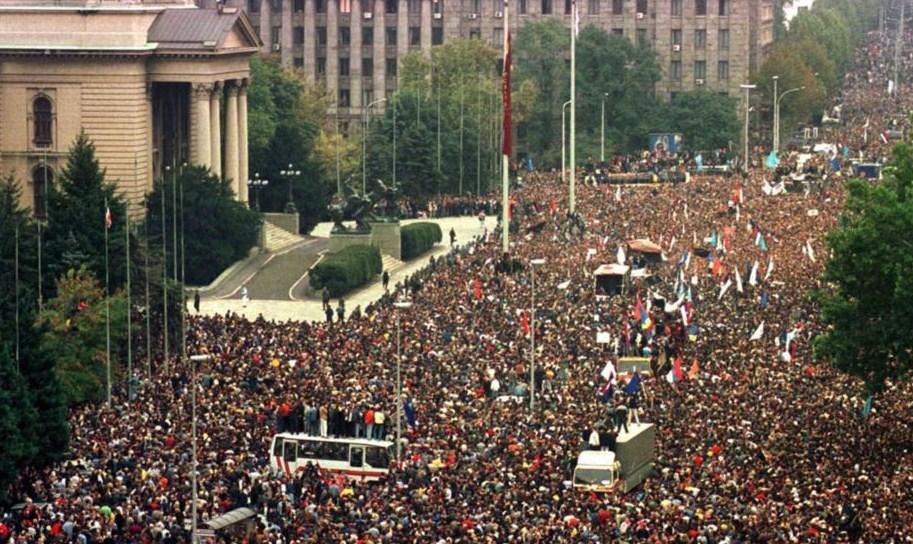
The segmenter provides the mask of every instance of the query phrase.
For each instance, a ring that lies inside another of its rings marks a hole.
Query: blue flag
[[[759,238],[759,244],[758,244],[761,250],[766,252],[768,249],[765,238],[764,237],[762,233]]]
[[[410,427],[416,427],[416,410],[412,398],[408,398],[404,405],[404,411],[407,422]]]
[[[698,154],[695,158],[695,162],[697,167],[697,171],[700,172],[704,171],[703,170],[703,158],[701,154]]]
[[[768,293],[766,290],[762,292],[760,300],[760,306],[762,309],[767,307],[769,300]]]
[[[766,165],[768,169],[774,169],[779,165],[779,160],[776,152],[772,151],[768,156],[766,160]]]
[[[640,390],[641,384],[641,379],[639,371],[635,371],[633,376],[623,389],[624,393],[632,396],[636,394]]]
[[[864,419],[868,417],[872,409],[873,397],[872,395],[869,395],[866,400],[862,410],[861,414]]]
[[[830,161],[830,167],[832,172],[836,172],[840,171],[840,164],[839,159],[835,158]]]

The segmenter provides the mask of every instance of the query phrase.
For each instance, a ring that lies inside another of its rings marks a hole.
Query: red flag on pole
[[[106,229],[110,229],[111,228],[113,224],[113,220],[111,212],[109,207],[106,207],[105,219],[105,223]]]
[[[508,31],[507,38],[507,44],[504,62],[502,78],[503,121],[503,133],[502,154],[508,156],[512,154],[511,110],[511,81],[510,77],[511,65],[511,37]]]
[[[481,300],[482,296],[482,292],[480,278],[476,277],[474,283],[474,294],[475,300]]]
[[[524,334],[527,337],[530,333],[530,328],[528,320],[526,311],[524,309],[521,313],[521,323]]]

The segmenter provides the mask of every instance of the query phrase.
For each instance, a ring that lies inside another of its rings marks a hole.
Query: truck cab
[[[638,486],[653,470],[655,438],[655,425],[647,423],[630,423],[627,431],[617,435],[615,451],[584,451],[579,454],[573,477],[573,487],[592,492],[610,492],[616,490],[627,492]]]

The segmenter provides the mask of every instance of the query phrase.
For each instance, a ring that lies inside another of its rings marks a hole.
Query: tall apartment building
[[[300,69],[309,78],[324,83],[330,94],[336,96],[341,119],[361,116],[363,106],[387,95],[395,89],[398,61],[410,51],[423,50],[456,38],[480,38],[502,47],[504,20],[504,0],[226,0],[246,10],[263,41],[263,53],[279,56],[283,65]],[[581,26],[595,24],[609,32],[654,44],[664,74],[655,91],[667,99],[679,92],[701,88],[742,98],[740,87],[758,67],[773,42],[773,0],[577,0]],[[571,25],[571,0],[512,0],[509,4],[511,33],[530,22],[551,16],[562,18],[567,25]]]

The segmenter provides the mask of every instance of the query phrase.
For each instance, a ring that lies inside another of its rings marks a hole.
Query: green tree
[[[326,94],[293,72],[283,70],[276,60],[254,56],[251,63],[252,82],[248,97],[249,105],[250,174],[259,173],[261,179],[270,180],[268,185],[257,190],[261,209],[275,212],[284,211],[289,201],[289,184],[291,183],[292,200],[300,214],[300,232],[307,233],[324,217],[330,194],[335,191],[335,165],[332,186],[327,182],[314,154],[315,141],[327,109],[331,103]],[[302,172],[297,176],[282,176],[279,172],[288,170],[291,163],[291,170]]]
[[[765,106],[766,118],[772,127],[773,113],[773,76],[778,76],[778,93],[782,95],[785,91],[797,88],[802,90],[793,93],[783,100],[780,108],[781,122],[781,139],[786,138],[799,125],[807,122],[815,115],[820,115],[827,103],[826,87],[804,60],[799,50],[790,39],[775,48],[761,68],[759,76],[759,87]],[[809,40],[803,38],[803,43]]]
[[[909,333],[913,320],[913,247],[909,235],[913,227],[913,146],[901,144],[894,148],[892,161],[885,180],[875,184],[859,180],[849,182],[847,200],[837,228],[826,238],[831,253],[823,279],[827,287],[814,294],[821,304],[822,321],[828,328],[816,340],[814,345],[816,356],[828,359],[840,370],[863,380],[869,393],[875,393],[883,389],[886,380],[902,379],[908,376],[913,362],[913,338]]]
[[[36,228],[29,218],[28,212],[20,206],[21,189],[13,177],[0,180],[0,292],[7,294],[0,298],[0,337],[10,343],[11,354],[15,355],[16,333],[29,325],[28,317],[36,306],[37,270],[37,246]],[[17,291],[19,319],[17,324],[17,295]],[[18,274],[19,282],[15,282]]]
[[[44,276],[44,292],[51,295],[55,292],[55,280],[70,269],[84,265],[97,278],[105,279],[105,238],[107,233],[108,243],[109,287],[112,291],[123,287],[126,279],[125,240],[125,221],[126,205],[123,199],[115,193],[115,185],[105,182],[105,174],[95,155],[95,147],[84,132],[80,132],[70,150],[68,158],[59,183],[51,187],[49,192],[47,228],[44,232],[44,254],[47,270]],[[106,203],[111,212],[113,220],[112,228],[106,230],[105,223]]]
[[[681,133],[688,148],[696,150],[706,150],[719,149],[738,139],[741,125],[736,114],[737,99],[729,96],[722,96],[703,90],[680,93],[669,103],[664,120],[669,124],[664,126],[664,131]]]
[[[183,169],[177,178],[175,185],[159,183],[148,197],[146,205],[147,217],[146,227],[153,246],[162,244],[162,224],[159,219],[162,214],[163,191],[166,198],[166,209],[171,207],[173,199],[168,198],[176,185],[179,194],[178,201],[178,229],[183,231],[185,282],[194,285],[207,285],[228,266],[245,257],[258,240],[261,222],[259,215],[235,199],[228,182],[220,180],[203,168],[194,166]],[[166,235],[163,242],[173,245],[172,229],[174,222],[166,212]],[[179,231],[178,248],[171,248],[170,254],[181,259],[181,235]]]
[[[45,329],[41,342],[41,350],[56,363],[56,373],[61,385],[65,402],[71,406],[104,400],[106,396],[107,376],[106,333],[107,310],[104,290],[88,269],[84,267],[78,270],[70,270],[57,280],[57,296],[50,300],[38,317],[38,324]],[[121,292],[110,295],[111,342],[112,348],[112,384],[118,383],[119,367],[114,346],[122,345],[126,330],[112,325],[116,323],[124,323],[126,319],[126,300]]]
[[[36,430],[37,415],[32,406],[25,382],[17,368],[6,346],[6,342],[0,341],[0,431],[3,437],[3,446],[0,450],[0,500],[4,499],[11,484],[22,470],[35,456],[37,452],[36,438],[35,434]]]

